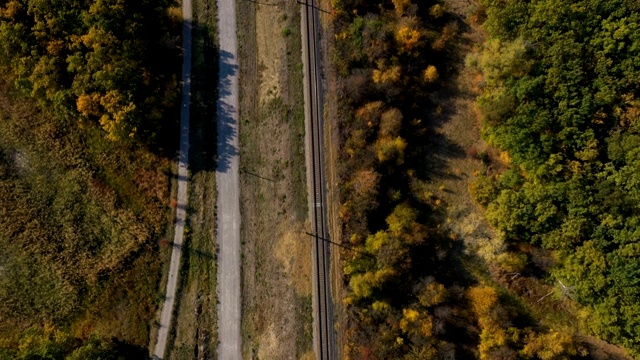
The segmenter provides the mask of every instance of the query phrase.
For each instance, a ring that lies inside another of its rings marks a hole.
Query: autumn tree
[[[423,30],[420,26],[418,20],[414,17],[404,17],[400,19],[395,32],[395,39],[397,43],[399,53],[406,53],[415,56],[419,47],[423,45],[424,37]]]
[[[524,355],[531,358],[536,357],[542,360],[567,360],[572,358],[579,353],[577,348],[570,334],[563,332],[551,331],[544,334],[536,334],[534,331],[527,335],[526,340],[526,344],[521,352]],[[580,355],[585,355],[584,353]]]
[[[500,306],[498,302],[498,294],[494,288],[487,286],[478,286],[470,289],[468,293],[472,308],[477,317],[479,326],[481,327],[480,341],[478,348],[480,355],[480,359],[490,359],[490,354],[493,349],[499,348],[507,344],[507,334],[506,329],[501,323]]]
[[[385,136],[389,136],[391,137],[399,135],[402,128],[402,124],[403,116],[400,110],[395,108],[391,108],[382,113],[379,131],[379,136],[383,137]]]
[[[432,278],[427,278],[420,286],[418,292],[418,297],[419,303],[423,306],[427,308],[435,306],[443,303],[447,300],[448,292],[445,286],[437,282]]]
[[[393,4],[396,12],[399,16],[403,16],[411,5],[412,5],[410,0],[393,0]]]
[[[112,342],[95,336],[92,336],[85,341],[83,345],[75,349],[65,360],[118,360],[123,359],[125,354],[117,348],[116,344]],[[132,357],[133,354],[127,354],[127,357]]]
[[[437,86],[438,72],[446,57],[442,46],[434,46],[432,41],[438,38],[446,8],[437,6],[430,10],[434,3],[420,4],[405,0],[389,2],[365,2],[354,0],[339,0],[334,2],[336,31],[335,42],[336,48],[335,65],[340,78],[339,124],[341,139],[341,196],[340,217],[343,222],[344,241],[357,251],[344,253],[342,266],[347,286],[346,309],[349,315],[346,356],[352,358],[401,359],[435,359],[469,355],[456,353],[456,346],[439,338],[446,330],[449,309],[446,302],[453,301],[442,281],[436,281],[437,275],[430,274],[449,253],[429,224],[432,199],[421,171],[412,167],[422,162],[425,127],[420,120],[430,99],[430,90]],[[444,34],[442,38],[451,39],[451,34]],[[418,187],[420,195],[411,194]]]
[[[354,191],[356,195],[357,203],[355,206],[356,211],[369,211],[375,207],[377,203],[378,190],[379,186],[380,175],[372,169],[363,169],[354,173],[353,177],[348,187]]]
[[[435,66],[431,65],[430,65],[424,70],[423,77],[424,81],[427,83],[432,83],[436,81],[438,79],[439,75],[437,70]]]
[[[76,0],[61,2],[41,1],[9,2],[1,8],[0,33],[2,62],[9,66],[16,77],[16,84],[27,94],[51,106],[59,116],[80,117],[101,127],[110,139],[124,139],[132,136],[144,143],[152,140],[162,124],[161,119],[175,104],[176,74],[177,52],[166,47],[172,26],[166,12],[169,2],[142,1],[135,4],[126,4],[120,0],[109,0],[94,2]],[[154,56],[161,54],[166,60],[159,63]]]
[[[372,78],[374,83],[384,85],[390,85],[398,83],[401,79],[402,73],[402,68],[398,65],[386,66],[384,62],[379,62],[378,66],[379,67],[373,70]]]
[[[376,101],[364,105],[356,111],[356,115],[357,119],[363,123],[368,128],[376,128],[379,124],[381,117],[383,109],[384,104],[380,101]]]
[[[383,163],[393,161],[398,165],[403,164],[404,160],[404,152],[407,146],[407,143],[402,137],[398,136],[394,138],[389,136],[384,136],[377,139],[374,145],[376,151],[377,157],[379,162]]]
[[[430,315],[420,311],[416,309],[403,309],[403,316],[399,324],[400,328],[406,335],[411,336],[418,336],[428,338],[432,336],[432,318]]]

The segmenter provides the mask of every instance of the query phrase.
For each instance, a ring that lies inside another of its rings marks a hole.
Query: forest
[[[164,131],[169,130],[167,112],[175,110],[177,82],[176,60],[179,54],[176,44],[179,37],[175,30],[175,23],[167,12],[172,3],[170,0],[146,0],[133,2],[121,0],[103,0],[97,1],[9,0],[3,2],[0,18],[0,64],[11,69],[16,87],[23,93],[37,99],[53,110],[57,116],[72,118],[79,124],[85,122],[98,124],[112,140],[136,137],[139,143],[153,144]]]
[[[572,289],[568,295],[584,306],[583,327],[593,334],[626,347],[636,356],[640,354],[640,105],[640,4],[636,1],[498,1],[486,0],[486,29],[490,37],[480,52],[467,60],[483,75],[483,93],[477,102],[483,117],[483,134],[486,140],[508,155],[509,165],[506,172],[486,171],[473,186],[476,200],[486,208],[486,216],[493,225],[504,233],[511,244],[529,243],[552,252],[557,263],[550,271],[550,277]]]
[[[126,1],[122,0],[74,1],[36,0],[9,0],[0,2],[0,71],[4,74],[0,82],[0,269],[0,359],[139,359],[149,343],[149,336],[159,297],[157,288],[161,275],[163,252],[161,246],[170,212],[170,156],[176,145],[167,145],[164,137],[177,126],[177,77],[180,67],[180,53],[176,45],[180,38],[181,20],[171,8],[173,2],[160,0]]]
[[[579,310],[585,331],[633,349],[638,338],[637,249],[634,242],[637,186],[633,160],[638,113],[636,94],[638,37],[635,8],[628,2],[561,2],[483,1],[472,16],[488,35],[487,41],[467,58],[467,66],[480,73],[478,106],[483,120],[483,137],[507,159],[507,165],[493,166],[489,154],[475,154],[486,166],[469,187],[477,202],[486,208],[486,217],[505,239],[508,250],[494,263],[479,265],[477,259],[460,249],[460,242],[447,232],[442,200],[430,189],[433,166],[424,135],[431,131],[429,119],[439,106],[431,96],[455,76],[456,43],[467,20],[454,16],[442,2],[397,0],[389,1],[334,0],[335,51],[332,61],[339,78],[339,114],[342,242],[357,251],[342,250],[343,282],[347,291],[343,354],[346,359],[571,359],[592,358],[571,321],[551,323],[538,317],[539,313],[558,312],[577,319],[571,300],[587,305],[588,315]],[[538,250],[520,251],[522,241],[551,251],[544,261],[554,264],[549,275],[533,264],[531,254]],[[555,278],[566,284],[566,294],[553,294],[554,307],[540,310],[538,289],[554,289]],[[530,294],[527,299],[514,289],[518,286]],[[517,286],[506,286],[506,273],[513,280]]]

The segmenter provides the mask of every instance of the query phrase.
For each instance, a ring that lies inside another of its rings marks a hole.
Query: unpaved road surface
[[[182,44],[183,48],[182,87],[182,98],[180,132],[180,152],[178,164],[178,189],[174,239],[172,249],[169,272],[159,326],[158,337],[153,355],[157,359],[164,359],[168,332],[170,328],[176,293],[176,288],[179,274],[185,223],[186,218],[188,166],[189,140],[190,97],[191,87],[191,59],[192,9],[191,0],[183,0],[182,4],[183,20],[183,31]]]
[[[217,216],[218,272],[217,277],[218,301],[218,331],[219,337],[218,358],[226,360],[241,360],[241,342],[240,323],[241,319],[240,224],[239,191],[238,110],[238,67],[235,0],[217,0],[219,48],[219,73],[217,115],[217,149],[218,161],[216,173],[217,193]]]

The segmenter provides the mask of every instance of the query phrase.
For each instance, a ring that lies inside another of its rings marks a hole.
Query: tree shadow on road
[[[207,4],[198,3],[194,9],[194,20],[192,24],[192,42],[190,108],[188,184],[189,202],[184,209],[187,213],[185,224],[185,239],[182,247],[182,256],[171,327],[167,341],[167,356],[179,358],[197,358],[214,350],[208,340],[202,340],[216,335],[204,329],[211,327],[209,310],[205,310],[203,299],[210,295],[207,289],[200,289],[196,295],[192,292],[193,284],[209,283],[209,270],[215,261],[215,241],[211,234],[215,224],[214,217],[215,172],[217,165],[217,140],[216,103],[218,96],[219,51],[216,44],[214,28],[210,25],[215,17],[215,9]],[[177,319],[181,316],[190,317],[194,311],[199,314],[195,323],[191,323],[187,326],[179,325]],[[197,305],[191,301],[194,295],[198,300]],[[179,176],[175,175],[175,179],[182,180]]]
[[[190,162],[189,167],[193,175],[201,171],[214,171],[216,166],[217,137],[216,118],[216,101],[218,94],[217,88],[218,78],[218,50],[213,37],[213,30],[205,24],[195,23],[193,27],[194,53],[192,68],[191,110],[190,143]]]
[[[236,74],[238,69],[237,60],[234,55],[223,50],[219,55],[220,62],[219,67],[218,95],[219,99],[216,113],[218,125],[217,170],[224,173],[230,169],[230,162],[233,157],[238,155],[237,134],[237,122],[238,110],[234,105],[229,102],[232,95],[237,96],[237,84],[235,89],[232,89],[233,84],[232,79]],[[236,139],[235,144],[232,139]],[[232,94],[234,90],[236,93]]]
[[[238,109],[228,103],[227,98],[231,95],[232,77],[236,75],[238,67],[232,54],[225,52],[221,53],[215,43],[211,28],[205,24],[195,23],[193,28],[194,38],[194,47],[199,49],[199,53],[195,55],[193,60],[191,104],[190,157],[190,168],[192,175],[202,171],[213,171],[228,172],[230,159],[239,153],[238,146],[231,141],[237,134],[237,130],[234,125]]]

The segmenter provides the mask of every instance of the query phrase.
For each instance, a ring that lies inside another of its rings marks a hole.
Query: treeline
[[[341,201],[340,215],[343,225],[344,242],[359,252],[342,251],[344,282],[348,290],[344,356],[348,359],[448,359],[455,358],[506,359],[566,359],[585,355],[585,350],[574,342],[573,334],[541,328],[503,291],[496,286],[479,283],[465,271],[454,248],[456,242],[443,232],[441,201],[429,191],[430,161],[425,133],[429,131],[424,120],[436,105],[429,98],[440,82],[451,76],[446,63],[452,60],[455,39],[458,34],[458,22],[443,5],[434,1],[414,3],[408,0],[376,1],[334,0],[334,22],[336,30],[336,50],[334,62],[339,74],[340,153]]]
[[[455,345],[437,338],[452,310],[446,306],[451,294],[432,274],[433,270],[443,259],[438,259],[438,253],[446,257],[446,245],[433,236],[424,222],[434,200],[419,190],[424,186],[415,170],[419,135],[424,133],[422,102],[426,100],[428,91],[438,79],[438,70],[447,38],[438,32],[444,23],[444,7],[436,3],[416,5],[407,0],[392,2],[334,1],[334,21],[336,28],[336,52],[334,62],[340,75],[341,149],[341,216],[345,229],[345,241],[361,252],[344,252],[344,277],[350,293],[346,299],[348,318],[344,354],[346,358],[424,358],[455,353]],[[456,30],[451,27],[450,37]],[[438,47],[433,45],[440,39]]]
[[[509,169],[501,174],[487,172],[471,187],[479,203],[486,207],[486,217],[514,243],[528,242],[553,251],[558,264],[550,271],[553,278],[561,281],[570,291],[565,293],[585,306],[587,312],[583,327],[596,335],[627,347],[637,356],[640,352],[640,61],[640,2],[628,0],[563,0],[505,1],[483,0],[487,18],[484,26],[490,37],[481,51],[468,61],[483,74],[483,94],[477,101],[483,115],[483,137],[510,156]]]
[[[32,360],[36,359],[59,360],[138,360],[148,358],[146,349],[125,344],[115,341],[93,336],[84,341],[73,337],[68,333],[47,325],[44,329],[36,328],[30,328],[24,331],[12,341],[0,342],[0,360]]]
[[[180,22],[169,16],[168,9],[173,2],[169,0],[143,0],[139,1],[109,0],[94,1],[82,0],[59,1],[45,0],[3,0],[0,10],[0,63],[6,71],[16,76],[15,82],[22,92],[40,100],[55,110],[55,115],[65,117],[78,124],[89,123],[99,125],[111,140],[134,138],[145,145],[154,144],[170,122],[175,111],[178,92],[179,53],[175,43],[178,39],[175,29]]]

